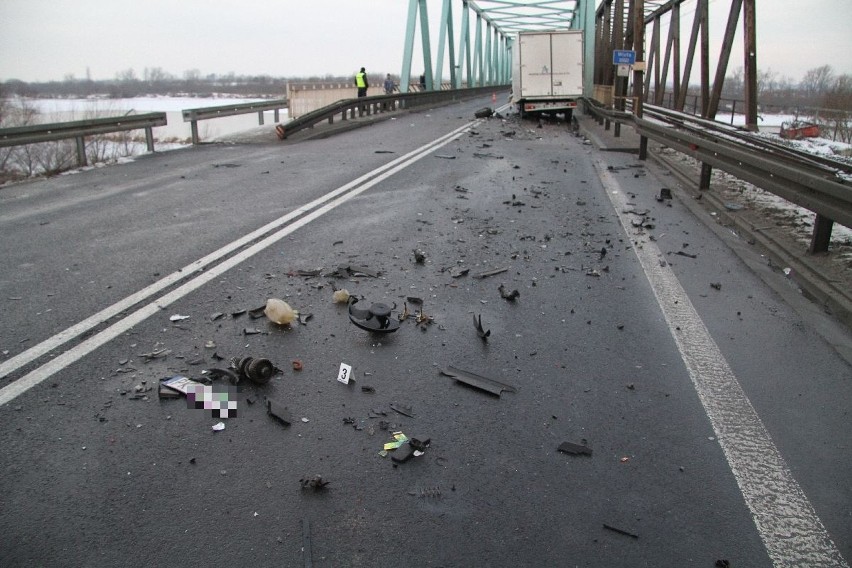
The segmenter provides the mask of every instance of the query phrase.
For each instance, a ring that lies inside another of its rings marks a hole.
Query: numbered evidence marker
[[[339,371],[337,378],[338,381],[348,385],[350,379],[351,373],[351,366],[345,363],[341,363]]]

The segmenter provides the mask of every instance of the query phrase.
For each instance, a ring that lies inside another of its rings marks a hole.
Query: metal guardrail
[[[147,148],[150,153],[154,151],[153,127],[162,126],[167,124],[166,113],[160,112],[142,114],[45,124],[0,129],[0,147],[7,147],[62,140],[72,138],[76,139],[78,166],[86,166],[85,137],[95,135],[141,129],[145,129]]]
[[[703,163],[720,169],[815,213],[816,217],[810,252],[826,252],[828,248],[833,223],[837,222],[847,227],[852,227],[852,185],[841,174],[852,175],[852,168],[823,158],[819,158],[751,136],[745,131],[663,108],[646,105],[643,110],[649,118],[638,118],[630,113],[608,109],[589,99],[585,99],[586,109],[594,116],[633,126],[640,135],[664,144]]]
[[[209,107],[186,109],[182,110],[183,121],[191,123],[192,144],[196,145],[200,143],[198,132],[197,121],[203,120],[258,112],[259,125],[264,125],[264,111],[274,110],[274,121],[279,122],[279,110],[288,107],[288,99],[276,99],[267,101]]]
[[[509,85],[494,85],[492,86],[442,91],[429,91],[413,93],[398,93],[341,100],[322,108],[306,114],[285,124],[279,124],[276,128],[278,135],[282,140],[295,133],[304,129],[312,127],[324,121],[333,124],[337,114],[344,121],[358,117],[434,104],[449,103],[508,89]]]

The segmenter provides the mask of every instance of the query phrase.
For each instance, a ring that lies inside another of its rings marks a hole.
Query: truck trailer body
[[[583,30],[578,30],[561,31],[520,32],[513,47],[512,98],[522,116],[529,113],[563,113],[569,121],[578,100],[583,94]]]

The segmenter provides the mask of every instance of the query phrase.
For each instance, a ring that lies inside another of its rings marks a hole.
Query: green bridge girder
[[[419,18],[426,91],[440,89],[444,76],[444,54],[449,56],[449,78],[452,88],[458,88],[509,84],[512,78],[512,48],[517,32],[574,29],[584,30],[584,92],[589,96],[593,90],[595,43],[595,0],[410,0],[400,84],[401,92],[409,92],[416,32]],[[433,67],[428,4],[436,5],[441,2],[438,36],[438,45]],[[460,26],[456,26],[455,13],[461,13]],[[471,45],[471,31],[473,31],[473,45]]]

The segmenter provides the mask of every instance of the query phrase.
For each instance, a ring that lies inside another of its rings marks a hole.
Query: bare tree
[[[137,81],[137,77],[133,68],[128,68],[128,69],[121,71],[116,74],[116,79],[121,82],[133,82]]]

